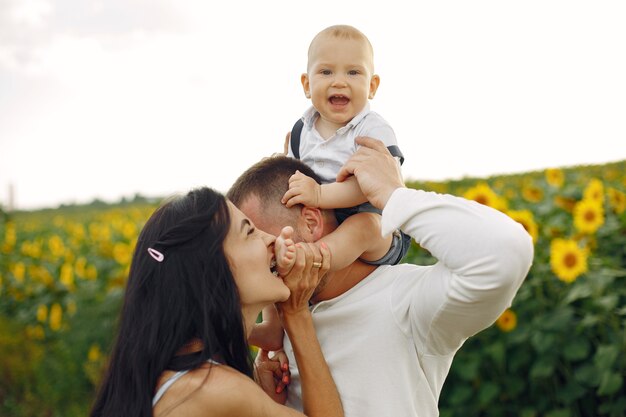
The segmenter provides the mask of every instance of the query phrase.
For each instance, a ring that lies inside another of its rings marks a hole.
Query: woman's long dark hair
[[[225,197],[209,188],[201,188],[166,203],[154,212],[140,233],[131,266],[116,341],[111,354],[109,365],[91,413],[91,417],[152,417],[152,399],[158,378],[165,369],[196,369],[210,358],[218,357],[228,365],[251,377],[252,367],[245,335],[238,292],[228,263],[223,250],[223,243],[230,226],[230,216]],[[204,343],[204,350],[198,355],[193,355],[179,368],[170,364],[175,354],[186,342],[195,337]],[[150,255],[147,248],[152,248],[163,254],[164,260],[160,263]]]

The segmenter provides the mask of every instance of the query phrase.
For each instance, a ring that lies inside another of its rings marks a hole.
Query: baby
[[[380,115],[369,110],[369,99],[373,99],[380,83],[380,77],[374,73],[373,49],[367,37],[353,26],[340,25],[326,28],[316,35],[309,46],[307,72],[301,75],[301,81],[306,97],[312,100],[312,105],[297,123],[285,143],[285,150],[288,155],[300,159],[314,170],[324,181],[321,185],[311,178],[297,171],[289,180],[289,189],[281,201],[288,207],[298,204],[335,210],[340,227],[318,241],[327,244],[331,254],[330,271],[339,270],[350,265],[357,259],[376,265],[397,264],[407,252],[410,245],[410,237],[398,231],[389,236],[382,237],[380,231],[381,213],[368,203],[353,176],[340,183],[335,182],[336,176],[342,166],[358,148],[355,139],[360,136],[367,136],[383,141],[401,164],[403,159],[392,128]],[[260,343],[277,348],[282,342],[282,329],[278,329],[279,323],[272,308],[263,311],[264,322],[259,326],[257,336],[250,343]],[[284,230],[275,243],[277,264],[280,273],[287,273],[295,260],[295,250],[291,236],[292,230]]]

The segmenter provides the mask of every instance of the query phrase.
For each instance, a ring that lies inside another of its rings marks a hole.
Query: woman
[[[130,271],[117,339],[113,349],[108,370],[90,416],[298,416],[303,414],[284,406],[285,392],[279,393],[283,367],[277,359],[269,360],[263,351],[258,359],[255,373],[246,340],[262,308],[277,302],[285,329],[291,339],[302,379],[305,414],[311,416],[343,416],[340,400],[314,332],[308,301],[321,276],[328,270],[329,251],[305,244],[297,244],[295,265],[289,274],[281,279],[272,270],[275,264],[274,247],[275,237],[258,230],[235,206],[218,193],[208,188],[200,188],[165,204],[150,217],[139,236]]]

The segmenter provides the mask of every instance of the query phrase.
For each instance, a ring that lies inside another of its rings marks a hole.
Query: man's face
[[[288,222],[293,224],[285,223],[284,219],[289,217],[288,216],[274,215],[267,215],[265,210],[262,206],[260,200],[257,196],[251,195],[240,205],[239,209],[261,230],[274,236],[278,236],[284,226],[290,226],[294,228],[294,233],[293,240],[296,242],[303,241],[298,229],[298,225],[293,222]],[[281,209],[286,210],[283,206]]]
[[[253,195],[248,198],[238,207],[255,225],[259,229],[274,236],[279,236],[281,229],[285,226],[292,226],[294,230],[293,238],[294,242],[311,242],[314,240],[305,238],[302,236],[311,236],[302,232],[299,228],[303,225],[295,221],[285,221],[291,217],[285,214],[281,215],[267,214],[272,210],[264,210],[258,197]],[[322,278],[313,294],[313,299],[324,289],[331,279],[332,274],[328,273]],[[284,206],[277,210],[287,210]]]

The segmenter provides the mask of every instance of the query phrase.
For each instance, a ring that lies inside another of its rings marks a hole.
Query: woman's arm
[[[330,253],[327,246],[323,244],[319,247],[314,244],[298,243],[296,262],[290,274],[284,278],[285,284],[291,289],[291,296],[287,301],[278,304],[279,312],[286,332],[291,342],[302,382],[302,396],[304,413],[308,416],[343,416],[343,410],[338,392],[323,354],[314,329],[312,316],[309,309],[309,301],[320,280],[326,273],[330,266]],[[312,264],[321,260],[321,267],[316,267]]]
[[[304,415],[311,417],[340,417],[344,415],[339,395],[318,341],[309,307],[309,301],[320,280],[330,268],[330,253],[326,245],[318,246],[314,244],[297,243],[296,262],[289,274],[282,279],[291,291],[290,298],[277,306],[284,328],[290,338],[302,382],[302,395]],[[236,409],[229,410],[230,415],[271,416],[301,416],[301,413],[272,401],[268,395],[259,396],[257,390],[251,389],[241,390],[234,401],[229,401]],[[317,262],[321,262],[321,268],[313,265]]]
[[[312,318],[308,305],[310,299],[321,278],[326,274],[330,265],[330,253],[325,245],[318,248],[315,244],[297,243],[296,262],[289,274],[283,278],[286,285],[291,289],[291,296],[287,301],[278,304],[279,313],[286,331],[290,338],[301,377],[304,414],[275,402],[254,381],[240,373],[228,368],[229,375],[217,384],[204,384],[203,388],[207,389],[211,394],[194,396],[199,402],[194,408],[194,412],[180,415],[206,415],[206,410],[210,409],[213,415],[225,416],[276,417],[293,417],[297,416],[322,417],[343,417],[344,413],[336,387],[322,353],[320,345],[316,336]],[[218,365],[213,371],[216,378],[220,370]],[[218,385],[218,393],[210,389]],[[321,260],[321,267],[313,266]]]

